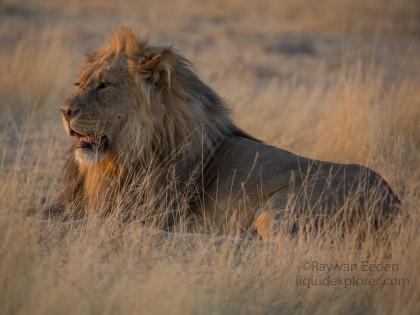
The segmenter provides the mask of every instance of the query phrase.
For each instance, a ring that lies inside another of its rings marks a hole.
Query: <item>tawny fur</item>
[[[275,221],[277,230],[284,229],[294,231],[300,219],[343,218],[348,221],[361,220],[367,209],[378,209],[368,215],[376,222],[394,215],[399,201],[387,184],[378,174],[362,166],[337,164],[311,160],[265,144],[248,135],[235,126],[230,117],[224,101],[192,72],[189,62],[169,47],[155,47],[137,39],[129,28],[121,28],[110,36],[104,47],[89,55],[80,72],[75,93],[65,102],[64,109],[75,116],[63,118],[65,129],[70,133],[106,135],[110,142],[104,155],[91,161],[83,156],[76,160],[77,143],[71,148],[65,170],[65,189],[56,207],[48,209],[49,214],[64,213],[68,216],[83,216],[93,214],[109,215],[119,209],[125,219],[139,218],[147,222],[149,218],[161,228],[174,228],[182,224],[189,230],[222,233],[241,233],[255,229],[265,238]],[[348,217],[340,213],[350,202],[360,210]]]

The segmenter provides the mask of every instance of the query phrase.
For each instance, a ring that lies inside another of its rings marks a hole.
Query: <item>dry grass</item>
[[[233,314],[237,313],[296,314],[418,314],[420,310],[420,236],[418,231],[420,212],[420,41],[420,9],[415,1],[316,1],[253,2],[225,1],[199,4],[186,0],[164,6],[162,1],[125,1],[117,5],[100,1],[27,1],[24,6],[7,0],[0,7],[0,314],[167,314]],[[264,140],[305,155],[321,159],[365,164],[382,173],[402,198],[404,221],[389,243],[376,244],[370,238],[360,247],[351,235],[343,242],[330,243],[334,235],[326,235],[308,240],[279,237],[269,245],[249,244],[243,247],[232,244],[219,246],[200,240],[187,244],[177,241],[164,241],[145,232],[138,226],[121,226],[112,221],[100,225],[93,223],[64,232],[59,226],[43,227],[33,220],[24,217],[23,210],[52,200],[60,184],[59,175],[69,141],[61,129],[57,108],[70,91],[72,79],[86,49],[95,47],[112,27],[121,23],[133,25],[153,41],[173,44],[192,60],[201,76],[232,104],[234,118],[241,127]],[[314,270],[301,270],[304,262],[312,262],[359,264],[357,272],[335,271],[330,274],[338,278],[396,278],[410,280],[408,285],[315,286],[308,288],[297,285],[298,277],[325,277],[326,273]],[[360,270],[363,259],[373,263],[391,262],[398,265],[398,270],[369,272]]]

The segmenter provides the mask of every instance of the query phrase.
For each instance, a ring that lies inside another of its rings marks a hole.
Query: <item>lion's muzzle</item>
[[[98,124],[93,120],[87,120],[82,114],[80,107],[74,106],[74,102],[66,101],[60,109],[62,117],[64,128],[70,136],[76,138],[75,155],[76,159],[80,162],[95,162],[102,159],[109,145],[109,138],[101,132],[98,131]]]

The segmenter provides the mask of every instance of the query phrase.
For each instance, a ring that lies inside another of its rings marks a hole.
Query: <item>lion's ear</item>
[[[150,52],[144,56],[143,56],[135,63],[131,66],[132,70],[143,80],[158,87],[169,87],[171,82],[171,75],[174,69],[176,61],[176,56],[174,52],[168,48],[162,49],[164,50]]]

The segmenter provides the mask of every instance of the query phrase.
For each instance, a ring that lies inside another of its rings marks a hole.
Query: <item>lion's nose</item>
[[[80,112],[80,108],[73,108],[67,104],[64,104],[60,109],[60,110],[67,120],[69,120],[74,117]]]

